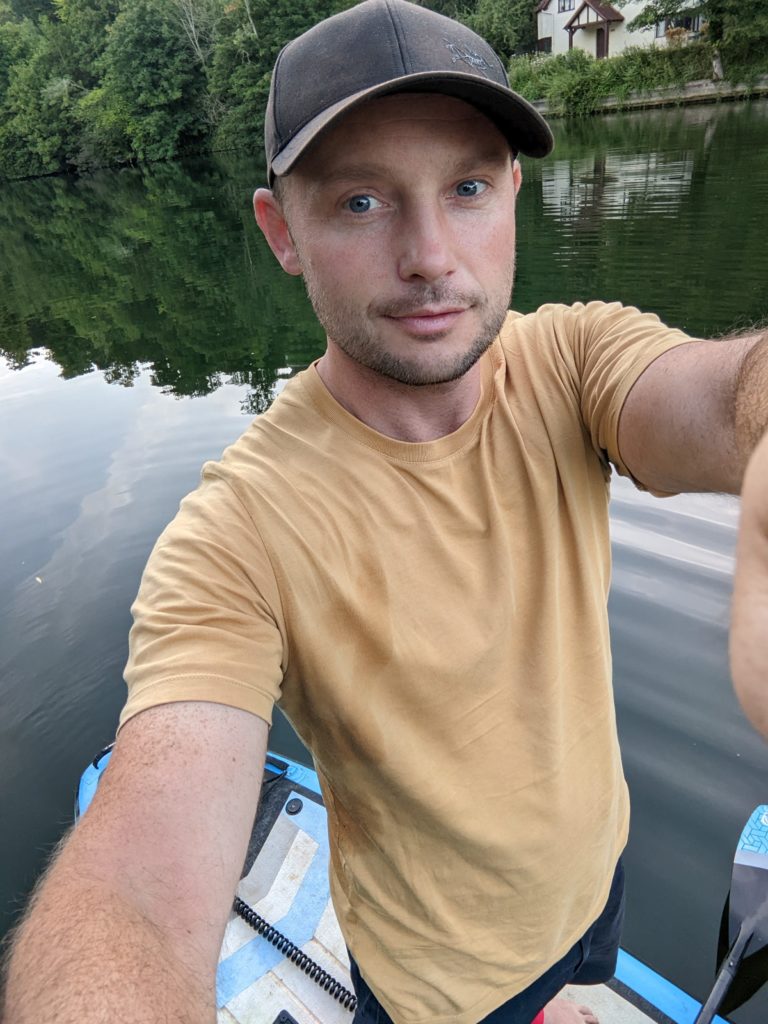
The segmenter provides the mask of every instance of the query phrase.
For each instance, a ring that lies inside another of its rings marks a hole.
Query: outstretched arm
[[[731,634],[731,665],[736,692],[752,724],[768,737],[768,334],[763,333],[715,342],[694,342],[672,350],[658,359],[641,376],[628,396],[619,424],[619,447],[632,474],[642,483],[657,491],[720,491],[742,494],[742,520],[738,547]]]
[[[670,350],[651,364],[635,383],[624,405],[619,422],[619,449],[634,478],[650,489],[663,492],[714,491],[738,494],[749,458],[768,427],[768,332],[715,341],[692,342]]]
[[[215,1024],[215,973],[219,950],[235,890],[245,858],[260,789],[268,728],[257,716],[223,705],[199,702],[162,705],[140,713],[123,727],[91,807],[65,842],[34,897],[12,947],[2,1017],[5,1024],[101,1024],[105,1021],[137,1022],[164,1021],[188,1024]]]

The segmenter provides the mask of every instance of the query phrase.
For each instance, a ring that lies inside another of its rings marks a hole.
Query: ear
[[[513,177],[515,192],[516,197],[522,184],[522,171],[520,163],[518,159],[515,159],[513,165]]]
[[[253,199],[255,218],[269,245],[284,271],[295,276],[301,276],[302,270],[297,253],[281,206],[270,189],[260,188],[255,191]]]

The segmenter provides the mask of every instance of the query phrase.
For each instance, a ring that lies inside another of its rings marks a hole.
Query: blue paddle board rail
[[[88,809],[94,796],[102,775],[110,760],[112,751],[111,746],[102,751],[86,768],[80,777],[75,804],[75,821]],[[285,773],[286,777],[322,797],[317,775],[314,770],[290,758],[268,752],[265,767],[274,772],[281,772],[281,765],[288,765]]]
[[[288,764],[287,777],[293,781],[320,796],[322,795],[317,774],[314,770],[285,756],[278,759]],[[273,755],[268,755],[267,765],[269,768],[269,758]]]
[[[87,767],[81,776],[75,802],[75,820],[85,813],[91,802],[98,786],[101,776],[111,757],[111,746],[100,753]]]
[[[620,950],[615,975],[616,979],[677,1024],[692,1024],[699,1012],[702,1004],[624,950]],[[713,1019],[713,1024],[729,1024],[726,1020],[718,1016]]]

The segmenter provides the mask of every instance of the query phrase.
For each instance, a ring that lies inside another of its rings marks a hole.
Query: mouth
[[[468,307],[448,307],[444,308],[424,307],[403,314],[386,316],[386,318],[413,335],[424,336],[443,334],[452,328],[467,311]]]

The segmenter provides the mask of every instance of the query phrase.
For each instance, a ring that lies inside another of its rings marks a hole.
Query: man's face
[[[318,143],[283,181],[283,207],[287,221],[283,248],[272,246],[286,271],[303,274],[312,305],[330,340],[357,363],[406,385],[445,383],[461,376],[475,363],[499,331],[509,304],[514,274],[515,198],[521,175],[503,135],[477,109],[459,100],[438,95],[403,94],[377,99],[351,112]]]

